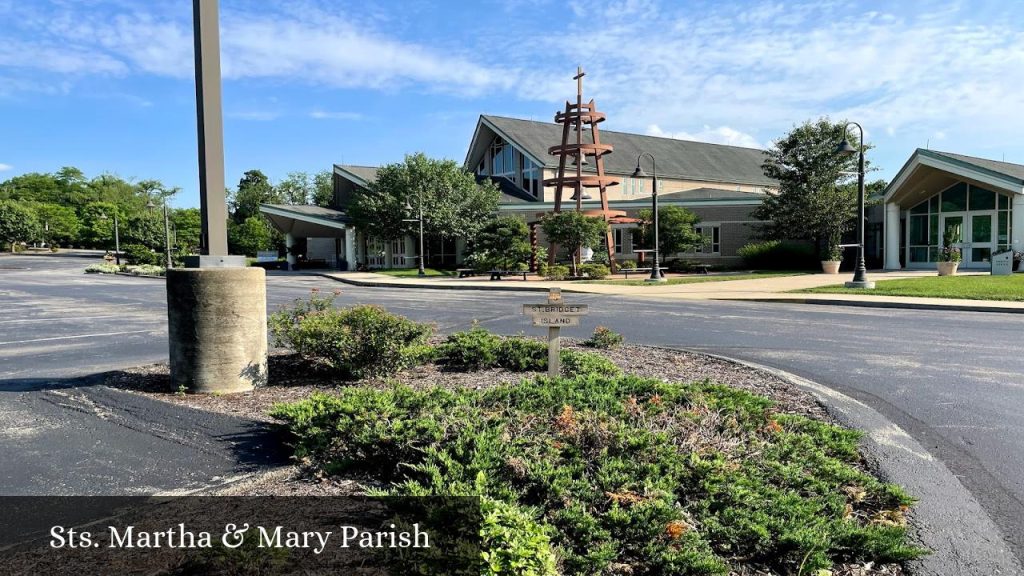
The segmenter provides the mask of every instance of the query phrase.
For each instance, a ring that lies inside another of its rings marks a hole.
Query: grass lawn
[[[667,278],[665,283],[646,282],[646,278],[650,275],[642,276],[638,275],[640,279],[587,280],[582,283],[589,283],[613,285],[641,286],[648,285],[668,285],[726,281],[743,280],[787,276],[804,275],[810,273],[805,271],[774,271],[770,272],[755,272],[747,274],[712,275],[701,275]]]
[[[410,268],[408,269],[398,269],[372,270],[372,272],[385,275],[404,278],[407,277],[418,277],[418,268]],[[425,268],[425,275],[428,277],[448,277],[455,276],[455,271],[441,270],[430,268]]]
[[[827,286],[800,290],[796,292],[847,294],[870,294],[890,296],[918,297],[1013,301],[1024,301],[1024,275],[1012,274],[1007,276],[940,276],[878,281],[874,290],[847,289],[841,285]]]

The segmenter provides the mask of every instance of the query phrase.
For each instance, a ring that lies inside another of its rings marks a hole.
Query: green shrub
[[[94,274],[114,274],[120,271],[120,267],[115,264],[105,264],[93,264],[86,267],[84,271],[85,273]]]
[[[812,246],[802,243],[786,241],[771,240],[762,242],[750,243],[737,250],[737,254],[742,258],[745,266],[750,269],[777,270],[815,269],[821,266],[817,260]]]
[[[130,265],[124,267],[124,272],[126,272],[136,276],[166,276],[166,269],[162,266],[145,264],[147,265]]]
[[[561,374],[566,377],[585,376],[593,375],[598,376],[618,376],[622,374],[622,370],[612,362],[600,354],[575,350],[563,350],[560,352]]]
[[[122,247],[125,260],[128,264],[141,265],[158,265],[162,259],[159,254],[140,244],[129,244]]]
[[[637,262],[634,260],[622,260],[617,263],[619,269],[624,270],[635,270],[637,267]]]
[[[624,340],[623,336],[604,326],[597,326],[590,338],[582,343],[586,346],[601,349],[612,349],[622,344]]]
[[[367,474],[394,495],[481,495],[484,505],[483,550],[492,574],[550,574],[549,546],[554,548],[562,574],[728,574],[735,560],[778,574],[813,573],[836,562],[898,562],[924,553],[908,543],[905,511],[912,500],[897,486],[883,483],[859,469],[858,433],[800,416],[777,414],[767,398],[709,383],[678,384],[629,376],[539,379],[483,390],[411,389],[402,385],[387,389],[345,388],[336,395],[316,394],[301,402],[276,406],[272,414],[290,430],[296,458],[307,459],[323,471]]]
[[[505,337],[499,345],[497,362],[499,366],[513,372],[542,371],[547,370],[547,362],[548,348],[546,343],[523,337]]]
[[[332,308],[333,298],[320,296],[315,293],[308,301],[297,300],[291,308],[282,310],[272,315],[268,322],[276,346],[288,347],[304,358],[343,377],[356,378],[374,377],[395,373],[421,360],[427,352],[422,348],[433,331],[431,326],[412,321],[404,317],[392,314],[378,306],[362,305],[341,309]]]
[[[595,263],[588,263],[580,266],[580,273],[587,276],[588,278],[597,280],[605,278],[611,273],[607,265]]]
[[[437,347],[437,362],[450,369],[470,371],[494,367],[498,365],[498,355],[501,344],[501,337],[493,334],[480,326],[473,326],[469,331],[457,332],[450,334],[443,343]]]
[[[545,279],[557,281],[564,280],[569,277],[570,271],[569,267],[565,265],[555,265],[551,266],[546,266],[544,273]]]

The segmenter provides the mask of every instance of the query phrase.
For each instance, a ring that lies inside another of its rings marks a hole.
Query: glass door
[[[961,266],[966,266],[967,252],[970,252],[965,247],[966,217],[966,213],[945,213],[941,215],[940,233],[941,231],[939,261],[942,261],[941,251],[948,247],[960,248],[962,257]]]
[[[969,239],[970,243],[965,249],[964,260],[970,264],[979,265],[986,265],[990,263],[992,254],[994,250],[994,232],[995,212],[975,213],[970,213]]]

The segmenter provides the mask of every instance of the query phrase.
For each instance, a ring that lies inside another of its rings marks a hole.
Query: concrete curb
[[[808,304],[897,309],[932,310],[1007,313],[1024,314],[1024,308],[994,305],[990,306],[985,306],[970,304],[941,304],[893,301],[868,301],[822,298],[782,297],[775,298],[769,297],[762,298],[747,298],[741,299],[719,298],[712,298],[717,301],[782,303],[787,304]]]
[[[410,284],[345,278],[325,273],[318,273],[314,274],[346,284],[363,287],[397,288],[404,289],[410,288],[415,289],[456,290],[499,291],[522,292],[549,292],[550,287],[532,286],[482,284],[478,287],[474,286],[431,284]],[[594,294],[591,292],[577,290],[570,288],[562,288],[562,293],[577,293]]]
[[[1018,560],[1007,546],[998,528],[973,496],[948,469],[907,433],[872,408],[853,398],[822,385],[791,373],[764,365],[701,351],[675,348],[689,353],[703,355],[771,374],[813,395],[842,424],[865,432],[863,445],[879,474],[884,480],[899,484],[920,501],[912,508],[911,523],[919,543],[934,552],[926,557],[906,564],[908,574],[915,576],[938,576],[1011,575],[1024,573]]]

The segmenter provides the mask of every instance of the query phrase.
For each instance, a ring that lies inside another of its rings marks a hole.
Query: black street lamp
[[[115,210],[113,219],[114,221],[114,228],[115,250],[115,261],[117,265],[120,265],[119,231],[119,224],[117,214]],[[107,220],[108,218],[105,213],[101,213],[99,218],[103,220]]]
[[[418,199],[418,218],[411,218],[403,219],[403,222],[419,222],[419,245],[418,274],[419,277],[425,277],[424,256],[425,258],[424,243],[424,229],[423,206],[423,200],[422,191],[420,189]],[[405,207],[407,213],[412,212],[412,207],[407,198]]]
[[[843,128],[843,140],[837,145],[836,153],[843,156],[848,157],[859,153],[858,166],[858,210],[857,215],[858,260],[852,281],[844,283],[847,288],[862,288],[869,289],[875,287],[875,283],[867,278],[864,254],[865,250],[865,166],[864,143],[864,132],[862,126],[856,122],[847,122]],[[848,129],[851,124],[857,126],[860,136],[858,148],[853,147],[847,139]]]
[[[641,160],[644,155],[649,156],[652,162],[652,186],[653,184],[652,194],[653,230],[654,244],[653,249],[653,264],[650,278],[647,279],[648,282],[665,282],[666,280],[661,273],[659,257],[660,252],[658,231],[659,227],[658,202],[658,184],[656,170],[656,161],[654,156],[647,152],[642,152],[637,159],[637,166],[632,176],[635,178],[645,178],[647,175],[641,167]]]
[[[173,262],[171,252],[169,224],[166,198],[162,198],[162,207],[164,223],[165,241],[165,268],[169,269],[173,268]],[[156,207],[151,198],[146,205],[146,209],[152,209]]]

